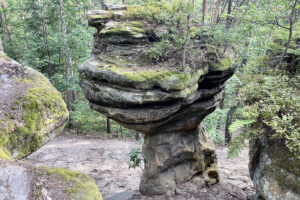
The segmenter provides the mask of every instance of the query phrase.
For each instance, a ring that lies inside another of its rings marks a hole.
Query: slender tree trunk
[[[137,141],[140,140],[141,134],[140,133],[136,131],[136,139]]]
[[[6,36],[5,29],[4,27],[5,27],[2,15],[2,12],[0,15],[1,27],[2,31],[3,39],[5,39],[5,34]],[[3,49],[3,46],[2,47]],[[3,50],[4,52],[4,49]]]
[[[202,15],[203,13],[202,19],[203,25],[205,23],[205,19],[207,11],[207,0],[203,0],[203,6],[202,13],[203,11]]]
[[[292,10],[289,17],[289,37],[287,42],[285,46],[285,49],[282,55],[279,63],[279,67],[281,66],[288,49],[290,45],[292,37],[293,32],[294,18],[295,16],[296,18],[296,8],[298,0],[295,0],[293,6],[292,5]]]
[[[110,120],[107,116],[106,120],[107,134],[111,134],[111,125]]]
[[[5,29],[5,32],[3,27],[3,33],[6,33],[10,47],[13,52],[13,46],[11,34],[10,28],[7,21],[7,15],[6,13],[7,5],[5,0],[1,0],[1,8],[4,10],[2,19],[2,26],[5,27],[6,31]],[[14,58],[16,58],[13,55],[11,56]]]
[[[231,136],[229,130],[229,126],[230,126],[232,122],[232,118],[237,109],[237,106],[234,106],[233,108],[232,106],[228,112],[226,121],[225,130],[225,142],[226,144],[230,144],[231,142]]]
[[[63,0],[60,0],[60,8],[61,22],[61,26],[63,37],[63,43],[64,41],[63,47],[65,55],[66,74],[66,81],[69,82],[69,78],[71,77],[71,60],[69,52],[68,39],[67,37],[66,24],[64,12],[64,7]],[[67,91],[67,98],[66,96],[68,110],[71,111],[72,96],[71,91],[68,86]]]
[[[190,20],[191,16],[189,14],[187,17],[187,24],[186,37],[184,46],[183,59],[183,67],[187,66],[186,65],[186,58],[187,46],[189,42],[190,32]]]
[[[24,26],[26,26],[24,13],[23,10],[22,1],[19,1],[19,3],[20,14],[22,21],[23,31],[25,42],[26,48],[28,51],[29,52],[30,52],[28,42],[26,27]]]
[[[46,46],[46,50],[48,58],[48,63],[47,74],[51,77],[53,74],[51,67],[51,55],[49,47],[48,36],[48,32],[47,27],[45,21],[44,6],[44,2],[41,2],[41,0],[38,0],[39,6],[41,10],[41,14],[42,26],[44,41]]]
[[[232,19],[229,15],[231,14],[232,8],[232,0],[228,0],[228,8],[227,13],[228,15],[226,21],[226,29],[229,29],[232,21]]]
[[[2,44],[1,37],[0,40],[0,51],[3,52],[4,52],[4,50]]]

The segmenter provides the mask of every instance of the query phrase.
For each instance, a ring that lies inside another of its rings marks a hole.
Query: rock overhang
[[[166,27],[160,24],[154,24],[146,20],[126,18],[127,7],[122,7],[121,9],[113,10],[92,11],[88,13],[89,25],[97,28],[97,32],[94,36],[94,45],[92,57],[79,67],[80,77],[80,83],[86,97],[90,102],[92,108],[102,113],[124,125],[125,127],[148,133],[155,132],[164,125],[168,125],[169,121],[179,116],[183,116],[183,109],[185,109],[193,104],[199,104],[211,100],[211,108],[207,105],[208,114],[213,111],[219,101],[225,81],[233,74],[234,70],[233,60],[228,56],[223,54],[221,59],[213,58],[211,62],[199,62],[196,68],[187,66],[183,67],[176,65],[171,66],[167,63],[154,63],[147,59],[143,53],[143,49],[151,48],[155,43],[159,41],[159,33],[166,31]],[[200,123],[203,117],[199,117],[196,121]],[[212,57],[217,50],[213,49]]]

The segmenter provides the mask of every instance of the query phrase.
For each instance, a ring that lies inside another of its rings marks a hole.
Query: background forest
[[[224,95],[224,99],[217,110],[205,119],[204,124],[214,141],[223,144],[232,143],[229,156],[236,156],[242,147],[245,140],[266,132],[274,138],[284,139],[289,149],[299,155],[300,149],[300,108],[299,83],[300,73],[298,40],[299,42],[300,28],[298,21],[300,4],[298,0],[196,0],[181,0],[167,1],[143,0],[111,1],[89,0],[1,0],[1,28],[0,32],[5,52],[12,58],[25,65],[35,68],[47,76],[55,87],[63,94],[71,113],[69,128],[75,129],[79,132],[90,132],[113,133],[117,135],[134,137],[136,133],[126,129],[107,119],[96,111],[91,110],[79,87],[78,66],[89,57],[92,44],[94,29],[88,27],[86,16],[88,10],[101,8],[101,2],[113,4],[142,4],[154,9],[158,4],[167,2],[170,10],[180,7],[186,7],[179,15],[191,17],[192,22],[197,22],[201,27],[190,27],[187,36],[199,31],[211,35],[213,40],[224,46],[224,52],[229,45],[235,48],[231,55],[235,57],[235,62],[237,66],[236,74],[228,81]],[[167,39],[161,41],[156,47],[149,52],[153,58],[159,59],[167,54],[176,45]],[[231,143],[231,133],[240,132]],[[161,19],[171,19],[172,15],[160,15]],[[147,10],[140,9],[140,14],[147,16]]]

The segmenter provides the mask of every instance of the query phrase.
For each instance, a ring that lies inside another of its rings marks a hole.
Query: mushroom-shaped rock
[[[68,119],[68,111],[64,102],[60,94],[51,84],[47,78],[40,73],[31,68],[23,66],[8,57],[2,52],[0,50],[0,159],[7,158],[21,158],[33,152],[57,135],[63,130]]]
[[[217,47],[210,46],[202,40],[193,40],[194,47],[201,47],[199,52],[205,59],[197,59],[196,66],[192,67],[188,64],[183,67],[182,63],[171,64],[167,62],[153,62],[145,55],[144,50],[152,47],[160,40],[156,30],[163,31],[164,27],[145,20],[130,19],[126,18],[126,10],[112,10],[108,11],[93,11],[88,14],[89,24],[98,29],[94,37],[94,45],[92,57],[80,66],[80,84],[92,108],[113,119],[125,127],[144,133],[143,155],[145,166],[139,190],[144,194],[150,195],[163,194],[174,188],[178,182],[186,181],[195,176],[201,176],[204,184],[209,185],[218,182],[218,175],[216,155],[214,145],[201,125],[201,121],[216,108],[221,99],[225,81],[232,76],[234,69],[230,58],[218,52]]]

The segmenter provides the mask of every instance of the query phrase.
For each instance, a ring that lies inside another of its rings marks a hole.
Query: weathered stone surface
[[[15,164],[5,163],[2,161],[0,161],[0,199],[2,200],[6,199],[21,200],[27,200],[29,196],[30,192],[30,189],[31,179],[26,168],[22,166]]]
[[[46,77],[31,68],[22,66],[15,61],[9,58],[2,52],[0,52],[0,158],[21,158],[31,153],[54,137],[62,131],[68,119],[68,111],[64,102],[59,92],[54,88]]]
[[[300,199],[300,159],[295,156],[288,150],[283,141],[275,140],[270,140],[266,135],[262,135],[258,139],[250,141],[250,159],[249,166],[250,174],[254,184],[257,193],[254,199],[257,200],[296,200]]]
[[[145,165],[145,171],[143,174],[140,189],[141,192],[148,195],[163,194],[175,187],[176,183],[186,181],[198,174],[203,182],[200,184],[210,185],[216,183],[219,179],[217,167],[215,148],[213,143],[209,138],[205,130],[200,126],[191,131],[177,132],[168,132],[164,134],[157,134],[153,136],[146,135],[144,139],[143,154]]]
[[[199,40],[194,44],[204,47],[201,55],[213,56],[214,63],[207,61],[199,61],[196,67],[187,66],[183,67],[179,64],[172,65],[167,62],[155,63],[145,56],[144,50],[152,47],[159,39],[159,33],[167,31],[163,25],[153,24],[145,20],[123,19],[126,14],[126,7],[120,10],[112,11],[93,11],[88,14],[89,24],[98,29],[94,37],[94,47],[92,51],[92,57],[79,67],[80,77],[80,84],[86,97],[89,101],[92,108],[115,120],[125,127],[141,132],[145,134],[145,141],[143,149],[143,156],[145,160],[145,168],[140,188],[141,192],[148,195],[163,194],[175,188],[176,184],[190,179],[195,176],[199,176],[202,184],[209,185],[218,182],[217,165],[214,146],[204,131],[198,126],[206,116],[215,110],[222,97],[222,93],[226,80],[232,76],[234,69],[232,61],[228,55],[221,55],[215,56],[215,51],[208,53],[210,48],[206,47],[205,40]],[[217,56],[221,60],[216,60]]]
[[[8,161],[0,160],[0,200],[16,200],[39,199],[48,199],[80,200],[85,199],[102,200],[102,197],[96,185],[90,178],[83,174],[77,172],[59,168],[36,168],[29,165],[28,163],[15,161]]]

